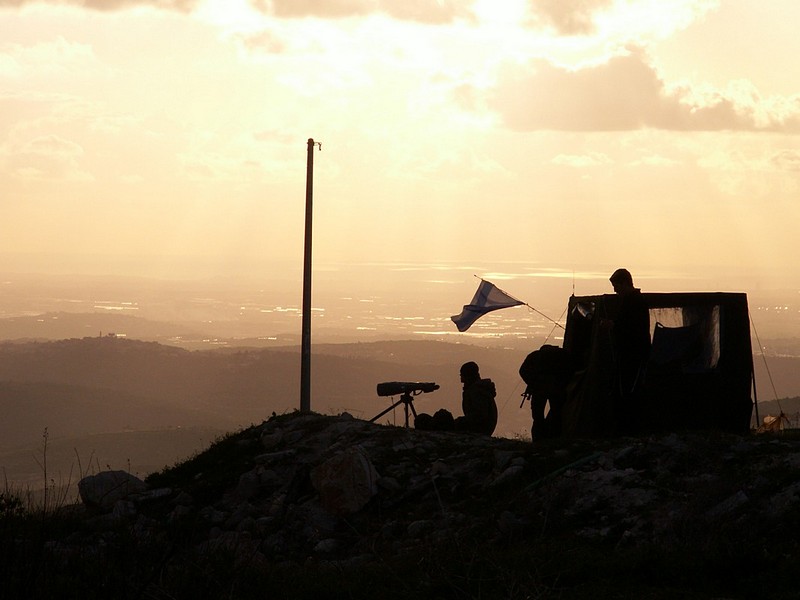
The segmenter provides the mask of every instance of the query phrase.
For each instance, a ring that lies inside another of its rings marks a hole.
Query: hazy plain
[[[312,283],[312,343],[351,342],[403,339],[429,339],[513,348],[537,347],[546,341],[559,344],[568,296],[612,292],[606,277],[616,267],[610,264],[578,269],[514,263],[457,265],[451,264],[380,264],[378,263],[315,265]],[[0,317],[8,326],[21,318],[37,317],[42,338],[55,339],[60,313],[123,315],[160,323],[159,341],[195,348],[230,345],[246,339],[264,346],[298,343],[301,326],[302,270],[266,264],[253,266],[247,273],[232,272],[230,277],[167,279],[143,276],[7,273],[0,275]],[[800,285],[777,277],[766,279],[712,267],[696,267],[690,270],[644,269],[634,272],[636,285],[647,291],[732,291],[748,293],[755,337],[768,346],[767,351],[794,353],[792,338],[800,336]],[[468,332],[459,333],[449,318],[471,300],[480,276],[529,305],[501,310],[481,318]],[[132,331],[116,330],[116,335],[131,335]],[[87,329],[85,335],[92,336],[102,332]],[[12,328],[0,338],[14,337]]]

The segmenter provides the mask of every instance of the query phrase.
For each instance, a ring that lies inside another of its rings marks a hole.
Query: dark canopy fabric
[[[638,430],[655,431],[687,429],[717,429],[743,433],[748,431],[753,407],[752,392],[753,363],[747,297],[742,293],[702,293],[642,293],[650,312],[651,349],[643,386],[633,410]],[[604,319],[613,319],[621,301],[617,295],[571,297],[563,347],[569,351],[577,370],[569,386],[563,417],[564,434],[577,436],[608,435],[617,432],[619,416],[614,409],[614,374],[616,368],[609,331],[599,324]]]

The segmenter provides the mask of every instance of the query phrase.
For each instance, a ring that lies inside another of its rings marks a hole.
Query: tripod
[[[405,427],[409,428],[409,408],[416,419],[417,414],[413,404],[413,398],[411,392],[405,391],[400,397],[400,399],[371,419],[370,422],[374,422],[384,415],[391,411],[401,404],[404,404],[405,422]]]

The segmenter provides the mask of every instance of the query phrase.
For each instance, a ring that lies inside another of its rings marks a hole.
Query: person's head
[[[620,268],[613,273],[610,278],[614,291],[619,294],[632,291],[634,287],[631,273],[626,268]]]
[[[479,367],[476,362],[470,361],[462,365],[460,369],[460,375],[462,383],[467,383],[479,380],[480,378]]]

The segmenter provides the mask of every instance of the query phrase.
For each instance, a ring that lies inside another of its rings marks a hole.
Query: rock
[[[403,489],[400,484],[395,478],[391,477],[381,477],[378,481],[378,485],[380,488],[389,492],[398,492]]]
[[[495,463],[498,469],[505,469],[511,462],[515,458],[514,453],[509,451],[504,451],[497,450],[493,451]]]
[[[191,514],[192,510],[189,506],[179,504],[168,514],[167,519],[168,522],[174,522],[179,520]]]
[[[430,470],[430,475],[435,477],[436,476],[448,476],[452,474],[452,470],[444,461],[438,460],[431,465]]]
[[[158,489],[148,490],[131,496],[131,499],[137,503],[149,502],[170,496],[172,493],[172,488],[156,488]]]
[[[334,456],[312,470],[310,474],[313,487],[319,493],[322,506],[332,514],[341,516],[355,513],[365,506],[373,496],[377,494],[377,482],[379,478],[378,474],[366,453],[360,447],[354,447],[346,451]]]
[[[272,462],[294,457],[297,453],[297,451],[293,449],[289,449],[285,450],[261,454],[254,457],[255,462],[260,464]]]
[[[173,500],[173,504],[180,506],[190,506],[193,504],[193,500],[192,496],[184,491],[181,491]]]
[[[243,520],[244,520],[252,515],[254,511],[253,506],[245,502],[235,507],[224,522],[225,527],[230,530],[237,529]]]
[[[263,433],[260,438],[261,443],[266,450],[271,450],[275,448],[282,442],[284,438],[284,434],[281,429],[277,429],[270,433]]]
[[[786,487],[769,499],[767,515],[774,518],[779,518],[793,509],[800,503],[800,481]]]
[[[119,519],[131,517],[137,514],[136,506],[132,501],[126,500],[119,500],[113,505],[112,514],[115,518]]]
[[[244,501],[253,498],[258,492],[260,484],[260,478],[258,473],[254,471],[250,471],[242,474],[239,479],[236,487],[233,492],[233,499],[236,501]]]
[[[511,465],[506,469],[496,478],[490,483],[490,487],[498,487],[516,479],[523,473],[523,467],[519,465]]]
[[[527,521],[520,518],[511,511],[504,511],[499,515],[497,523],[498,528],[503,534],[508,535],[518,533],[528,524]]]
[[[257,529],[257,525],[256,520],[252,517],[249,516],[242,519],[238,524],[235,529],[239,532],[248,531],[254,531]]]
[[[739,490],[739,491],[711,509],[706,513],[710,517],[722,517],[730,514],[740,507],[749,502],[749,498],[743,490]]]
[[[81,500],[87,506],[99,508],[110,511],[118,501],[124,499],[133,494],[141,493],[146,490],[146,484],[140,479],[124,471],[106,471],[85,477],[78,482],[78,489]]]
[[[434,530],[434,523],[430,520],[419,520],[410,523],[407,528],[407,532],[410,537],[415,539],[421,537]]]
[[[324,554],[333,552],[339,548],[339,542],[335,539],[330,538],[319,541],[315,546],[313,550],[316,553],[320,553]]]
[[[227,518],[225,513],[210,506],[207,506],[200,510],[200,516],[205,519],[209,522],[215,525],[218,525],[224,522]]]

